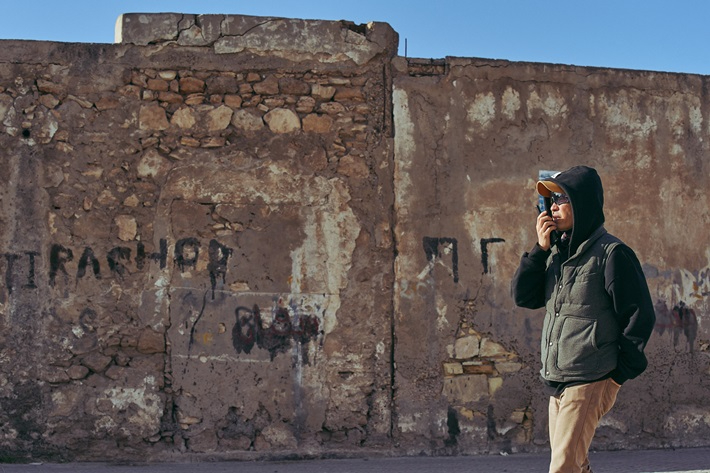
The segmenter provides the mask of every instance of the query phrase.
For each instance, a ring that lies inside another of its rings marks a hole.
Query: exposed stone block
[[[216,148],[224,146],[227,140],[223,137],[207,137],[200,141],[200,146],[204,148]]]
[[[184,94],[188,94],[203,93],[205,89],[206,85],[204,81],[198,78],[194,77],[184,77],[179,80],[179,88],[180,92]]]
[[[242,104],[242,99],[240,95],[234,94],[228,94],[224,96],[224,103],[231,108],[240,108]]]
[[[37,79],[37,87],[39,91],[45,93],[52,94],[56,96],[62,97],[66,96],[66,86],[59,84],[46,80],[41,79]]]
[[[311,86],[306,82],[302,80],[289,77],[285,77],[278,80],[279,88],[282,94],[301,96],[310,94],[311,90]]]
[[[480,351],[480,339],[476,336],[465,336],[456,339],[454,350],[455,357],[458,359],[469,359],[478,356]]]
[[[331,131],[333,123],[333,119],[329,116],[326,115],[310,114],[303,118],[303,129],[305,132],[322,133],[327,133]]]
[[[261,95],[275,95],[279,93],[279,83],[278,79],[273,76],[269,76],[264,80],[260,82],[254,83],[252,86],[254,92]]]
[[[199,105],[205,102],[205,97],[206,97],[204,93],[193,93],[189,95],[188,95],[186,99],[185,100],[185,104],[188,105]]]
[[[143,177],[148,177],[159,178],[166,172],[169,167],[169,162],[155,149],[148,149],[143,155],[138,164],[137,169],[138,176]]]
[[[450,402],[457,402],[464,403],[475,402],[489,398],[489,388],[488,377],[485,375],[462,375],[450,378],[444,379],[443,394]]]
[[[151,90],[158,91],[169,91],[169,82],[161,79],[148,79],[147,84],[147,88]]]
[[[165,352],[165,338],[164,334],[155,331],[151,329],[144,329],[139,336],[137,346],[137,350],[142,353],[147,354],[161,353]]]
[[[89,374],[89,370],[86,366],[78,365],[73,365],[67,369],[67,373],[69,377],[73,380],[77,380],[84,379]]]
[[[444,363],[443,365],[444,371],[444,375],[447,376],[453,376],[463,374],[463,368],[461,364],[462,363]]]
[[[169,104],[177,104],[181,103],[185,100],[182,95],[178,93],[170,91],[163,91],[158,93],[158,101],[165,102]]]
[[[490,377],[489,379],[488,377],[489,389],[489,393],[491,397],[494,396],[503,385],[503,379],[499,377]]]
[[[129,215],[120,215],[116,217],[115,221],[118,231],[118,238],[123,241],[130,241],[134,240],[137,234],[137,223],[134,217]]]
[[[218,131],[226,129],[230,125],[233,114],[233,110],[227,106],[222,105],[213,110],[208,113],[207,118],[207,129],[210,131]]]
[[[108,367],[112,360],[111,356],[106,356],[96,352],[87,355],[83,357],[81,363],[86,367],[92,371],[96,373],[101,373]]]
[[[480,353],[480,357],[486,357],[509,356],[507,355],[516,356],[509,352],[499,343],[495,342],[488,338],[484,338],[481,340]]]
[[[319,108],[321,112],[333,115],[338,114],[345,112],[345,108],[342,104],[335,102],[327,102],[321,104]]]
[[[139,125],[142,130],[163,130],[168,129],[169,125],[165,111],[166,110],[156,104],[146,105],[141,107],[139,114]]]
[[[268,124],[269,128],[272,132],[281,134],[284,133],[291,133],[300,129],[301,125],[300,119],[296,113],[289,109],[282,109],[275,109],[267,113],[264,117],[264,121]]]
[[[352,154],[348,154],[340,159],[338,165],[338,173],[350,177],[361,179],[367,178],[370,174],[370,170],[365,159],[361,157]]]
[[[234,112],[232,119],[232,125],[236,128],[248,132],[253,132],[261,130],[265,127],[264,120],[260,114],[247,110],[241,109]]]
[[[117,97],[112,97],[104,96],[97,101],[95,105],[98,111],[102,111],[114,109],[120,107],[120,101]]]
[[[339,87],[334,96],[334,100],[339,101],[364,101],[364,96],[361,88],[349,87],[351,88]]]
[[[312,97],[300,97],[296,104],[296,111],[299,113],[310,114],[315,108],[316,104],[316,100]]]

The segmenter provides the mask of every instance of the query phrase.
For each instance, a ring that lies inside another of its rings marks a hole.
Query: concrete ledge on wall
[[[116,23],[115,42],[142,46],[161,43],[174,43],[181,46],[212,47],[217,54],[241,53],[245,52],[259,56],[266,55],[287,57],[293,61],[316,60],[327,63],[331,62],[352,61],[359,66],[365,64],[377,56],[395,57],[398,46],[398,35],[389,24],[376,22],[358,25],[348,21],[323,21],[235,15],[203,15],[168,13],[147,14],[143,13],[129,13],[119,16]]]

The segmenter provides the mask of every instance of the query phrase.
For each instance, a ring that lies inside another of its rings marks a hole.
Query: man
[[[644,349],[653,329],[655,314],[646,281],[635,253],[620,240],[604,229],[603,190],[600,178],[594,168],[577,166],[536,184],[538,193],[551,200],[550,213],[542,212],[536,219],[537,242],[531,251],[524,254],[512,282],[512,292],[516,305],[532,309],[546,307],[541,343],[542,379],[546,392],[550,394],[549,415],[549,429],[551,449],[550,473],[590,472],[588,451],[600,418],[612,408],[621,385],[642,373],[647,365]]]

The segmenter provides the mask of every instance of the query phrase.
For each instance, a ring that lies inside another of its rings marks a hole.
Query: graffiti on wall
[[[281,298],[272,308],[270,316],[263,316],[260,308],[256,303],[251,307],[239,306],[234,310],[235,320],[231,333],[231,344],[238,355],[243,354],[250,354],[254,348],[262,349],[268,351],[272,362],[279,353],[285,353],[292,347],[294,342],[301,346],[317,339],[322,333],[320,328],[321,324],[317,316],[302,313],[296,305],[292,303],[287,307],[283,306]],[[197,337],[197,327],[206,312],[208,292],[205,292],[198,313],[192,318],[187,354],[189,359],[196,341],[200,340],[204,344],[209,344],[212,338],[210,333],[201,337]],[[299,350],[304,364],[309,364],[308,350]]]
[[[425,236],[422,240],[422,246],[426,257],[427,263],[417,276],[415,281],[401,279],[398,283],[401,290],[399,295],[406,299],[411,299],[422,294],[429,287],[425,280],[432,272],[437,265],[444,267],[455,283],[459,283],[459,246],[457,238],[447,237],[431,237]],[[494,237],[480,239],[481,263],[483,270],[483,274],[491,274],[489,255],[489,245],[506,241],[501,238]]]
[[[133,273],[143,271],[150,262],[155,263],[161,270],[167,267],[170,253],[167,239],[160,239],[156,251],[148,251],[142,242],[137,242],[134,248],[123,246],[115,247],[102,254],[87,246],[80,251],[54,243],[48,249],[49,269],[46,282],[51,288],[70,284],[86,278],[100,280],[108,277],[120,280]],[[270,317],[265,317],[258,305],[254,304],[251,308],[240,306],[235,309],[236,320],[232,329],[232,345],[238,354],[248,354],[256,348],[268,351],[272,361],[280,353],[285,353],[294,343],[305,344],[316,339],[321,332],[319,319],[314,315],[304,314],[295,306],[288,307],[279,306],[274,308]],[[37,273],[41,252],[27,251],[23,253],[4,253],[4,277],[0,282],[0,301],[4,299],[5,294],[11,296],[19,289],[32,290],[38,288]],[[233,253],[232,249],[212,238],[207,247],[207,267],[211,290],[205,292],[202,306],[192,324],[188,349],[188,356],[195,339],[195,329],[204,314],[208,294],[215,300],[215,290],[219,282],[225,283],[229,259]],[[172,261],[177,269],[182,273],[196,269],[203,250],[202,243],[196,238],[189,237],[178,240],[173,247]],[[83,329],[87,318],[96,319],[96,312],[88,308],[82,313],[80,323]],[[308,363],[307,351],[303,351],[304,362]]]
[[[441,262],[442,254],[450,254],[452,264],[451,271],[454,283],[458,283],[459,279],[458,272],[458,243],[455,238],[441,237],[423,237],[423,247],[428,263],[426,270],[429,273],[437,262]]]
[[[5,282],[5,290],[11,295],[16,286],[15,280],[16,264],[23,256],[19,254],[5,253],[4,256],[6,261]],[[38,288],[35,282],[36,260],[40,253],[33,251],[26,251],[24,254],[27,264],[26,274],[24,276],[24,281],[21,285],[22,288],[33,289]]]
[[[505,242],[505,240],[501,238],[485,238],[480,240],[481,256],[481,262],[484,269],[483,271],[484,275],[489,273],[489,265],[488,246],[489,244]]]
[[[89,245],[78,251],[55,243],[50,246],[48,253],[49,261],[48,284],[53,288],[61,283],[68,284],[71,280],[78,281],[86,277],[101,279],[107,276],[105,268],[108,267],[108,276],[121,279],[132,273],[129,266],[139,272],[144,270],[147,263],[154,262],[163,270],[167,267],[169,251],[167,240],[161,238],[156,252],[147,251],[143,242],[137,242],[134,253],[132,248],[125,246],[114,247],[101,256]],[[38,260],[42,257],[39,251],[26,251],[22,253],[4,253],[5,268],[3,281],[4,285],[0,284],[0,295],[12,295],[17,289],[38,289],[36,275]],[[234,250],[213,239],[208,244],[208,269],[213,299],[215,289],[220,279],[224,284],[228,261]],[[173,262],[182,273],[195,269],[202,249],[199,239],[191,237],[178,240],[173,247]],[[76,269],[70,271],[70,265],[74,265]],[[74,255],[79,255],[77,260]]]
[[[451,255],[451,272],[454,283],[458,283],[459,279],[458,269],[459,263],[458,243],[457,239],[448,237],[428,237],[424,236],[422,242],[428,264],[425,270],[430,271],[436,263],[442,264],[442,255]],[[506,241],[502,238],[494,237],[492,238],[482,238],[480,241],[481,263],[484,275],[490,273],[489,258],[489,245]]]
[[[251,308],[240,306],[235,309],[236,321],[232,330],[232,342],[237,354],[244,353],[248,355],[255,346],[268,351],[272,361],[278,353],[285,353],[291,346],[292,341],[302,344],[308,343],[319,335],[319,321],[317,317],[310,315],[301,315],[296,313],[292,320],[287,307],[278,307],[273,315],[273,320],[268,328],[264,328],[260,308],[256,304]],[[309,363],[306,357],[303,362]],[[303,356],[307,356],[306,351]]]

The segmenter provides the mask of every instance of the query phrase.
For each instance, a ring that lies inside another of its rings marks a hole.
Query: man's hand
[[[546,211],[542,211],[537,218],[536,226],[536,230],[538,238],[538,245],[545,251],[549,250],[551,246],[551,234],[557,227],[552,218],[548,215]]]

